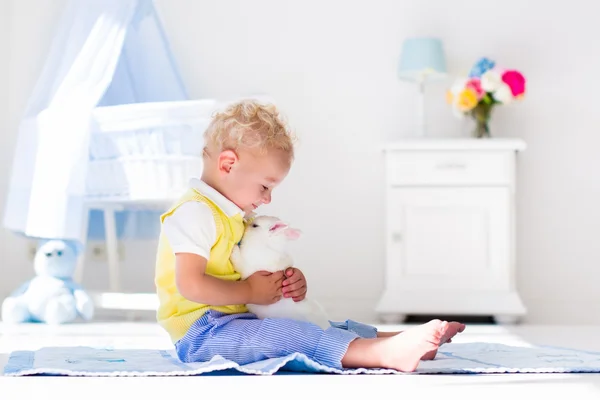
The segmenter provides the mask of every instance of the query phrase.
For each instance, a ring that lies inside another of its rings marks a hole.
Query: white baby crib
[[[90,157],[86,190],[89,200],[148,201],[168,198],[179,194],[187,186],[188,178],[192,176],[200,176],[202,165],[203,134],[217,103],[213,100],[183,101],[131,104],[96,108],[93,113],[93,120],[90,138]]]
[[[213,100],[190,100],[184,101],[141,103],[115,106],[99,107],[94,110],[92,128],[90,134],[89,160],[86,184],[86,209],[82,229],[87,233],[89,210],[100,210],[103,214],[110,291],[114,293],[121,290],[116,219],[116,212],[126,210],[164,210],[187,189],[190,177],[200,177],[202,170],[203,135],[218,104]],[[81,281],[85,258],[81,257],[75,278]]]
[[[90,210],[100,210],[103,214],[110,292],[121,291],[119,272],[117,216],[144,214],[145,221],[157,221],[156,214],[163,211],[186,189],[189,178],[200,176],[202,169],[203,134],[213,113],[219,106],[215,100],[190,100],[177,68],[153,0],[69,0],[57,27],[48,56],[20,123],[4,215],[4,226],[9,230],[33,239],[62,239],[85,243],[100,222],[90,218]],[[81,280],[85,260],[81,256],[75,279]],[[149,215],[128,210],[153,210]]]

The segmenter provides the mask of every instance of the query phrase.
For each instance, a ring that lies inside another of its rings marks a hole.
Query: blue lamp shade
[[[401,56],[398,68],[398,77],[403,80],[418,81],[422,81],[427,79],[443,77],[447,72],[444,52],[441,40],[436,38],[420,37],[406,39],[403,44]]]

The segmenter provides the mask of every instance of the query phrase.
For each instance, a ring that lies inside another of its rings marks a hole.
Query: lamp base
[[[417,109],[416,116],[417,114],[417,131],[416,133],[418,137],[426,137],[425,108],[425,87],[424,80],[419,80],[417,83],[418,88]]]

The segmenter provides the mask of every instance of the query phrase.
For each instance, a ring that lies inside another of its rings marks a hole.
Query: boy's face
[[[221,153],[219,160],[219,172],[222,178],[224,194],[227,197],[246,213],[253,211],[261,205],[270,203],[273,189],[280,184],[289,172],[290,166],[287,155],[283,151],[277,150],[270,150],[265,154],[257,154],[251,151],[241,151],[237,153],[228,150]]]

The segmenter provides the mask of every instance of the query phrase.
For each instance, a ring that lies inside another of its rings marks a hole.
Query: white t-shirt
[[[209,206],[200,202],[193,201],[184,203],[180,206],[168,217],[163,221],[163,231],[167,238],[171,246],[174,253],[189,253],[196,254],[209,260],[210,251],[216,240],[216,226],[212,211]],[[227,215],[231,217],[237,214],[243,214],[243,211],[236,205],[209,185],[198,179],[195,178],[190,180],[190,186],[212,201]]]

